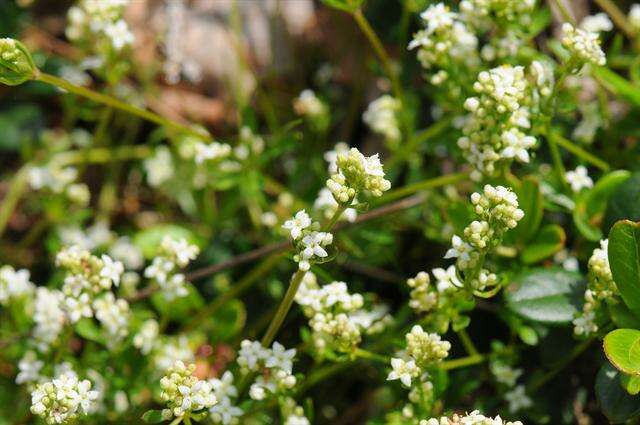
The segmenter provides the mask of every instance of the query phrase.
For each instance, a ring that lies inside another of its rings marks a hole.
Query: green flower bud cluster
[[[426,333],[420,325],[415,325],[410,332],[405,335],[407,347],[407,354],[412,357],[420,368],[424,368],[439,362],[448,356],[451,345],[448,341],[443,341],[439,335],[435,333]]]
[[[564,47],[568,49],[571,55],[571,59],[578,63],[580,67],[585,64],[591,64],[601,66],[606,65],[606,58],[602,49],[598,33],[588,31],[574,27],[569,23],[564,23],[562,27],[563,34],[561,42]]]
[[[38,71],[28,50],[23,44],[16,40],[9,38],[0,38],[0,83],[12,86],[18,85],[35,78]]]

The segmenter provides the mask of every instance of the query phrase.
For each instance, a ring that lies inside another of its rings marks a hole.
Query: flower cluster
[[[401,137],[397,115],[402,106],[400,101],[389,95],[384,95],[370,103],[363,115],[363,120],[371,129],[374,132],[382,135],[391,146],[397,146]]]
[[[526,163],[530,161],[529,149],[536,145],[536,139],[522,131],[531,128],[530,115],[534,97],[531,92],[531,88],[526,78],[524,67],[520,66],[503,65],[480,73],[473,87],[478,96],[465,99],[464,108],[470,112],[463,128],[463,136],[459,138],[458,145],[463,151],[465,158],[473,167],[471,177],[475,180],[479,180],[484,176],[491,176],[495,174],[499,163],[514,160]]]
[[[574,333],[577,335],[589,335],[596,332],[598,328],[596,321],[598,311],[603,301],[611,300],[618,296],[619,292],[613,278],[609,263],[608,254],[608,240],[601,240],[599,248],[594,249],[588,263],[588,285],[584,295],[585,302],[581,313],[579,313],[573,321],[574,327]]]
[[[117,299],[112,292],[108,292],[93,302],[93,308],[95,311],[95,315],[98,320],[106,330],[108,335],[107,342],[107,346],[113,346],[127,336],[129,332],[128,328],[130,316],[130,311],[128,302],[123,299]]]
[[[193,375],[195,368],[195,364],[185,365],[182,361],[177,361],[172,367],[168,369],[165,375],[160,381],[161,391],[160,397],[167,404],[168,409],[163,410],[163,418],[181,417],[192,412],[197,412],[202,410],[211,408],[217,401],[211,385],[208,381],[200,380]]]
[[[464,14],[466,19],[470,21],[481,21],[489,19],[499,25],[503,25],[514,22],[526,24],[530,21],[530,15],[535,6],[536,0],[464,0],[460,2],[460,11]],[[476,25],[487,25],[482,22],[477,22]]]
[[[154,319],[147,319],[141,326],[138,332],[134,335],[133,340],[133,345],[140,350],[142,354],[146,355],[150,353],[154,347],[157,338],[159,333],[159,326],[158,322]]]
[[[186,267],[190,261],[196,258],[199,252],[199,247],[190,244],[185,238],[176,239],[170,236],[165,236],[162,240],[159,249],[158,255],[153,259],[152,264],[147,267],[144,272],[145,277],[152,279],[156,282],[161,289],[165,297],[170,300],[188,295],[187,281],[184,274],[176,272],[178,269]]]
[[[31,394],[32,400],[31,412],[41,417],[49,424],[61,424],[73,421],[81,415],[85,415],[90,413],[93,404],[99,395],[97,391],[91,390],[91,383],[88,379],[80,381],[74,373],[61,374],[61,375],[49,382],[39,384]]]
[[[351,353],[360,342],[362,333],[372,334],[381,331],[390,318],[386,313],[386,307],[375,308],[371,311],[364,309],[364,297],[357,293],[353,294],[349,293],[346,282],[333,282],[323,286],[319,286],[315,275],[307,271],[295,296],[295,301],[302,307],[305,314],[309,319],[309,325],[312,330],[312,337],[315,348],[321,353],[328,349],[335,350],[340,352]]]
[[[216,424],[228,425],[233,423],[237,423],[237,418],[241,416],[244,412],[240,407],[236,406],[232,400],[238,397],[238,393],[237,388],[233,385],[234,377],[230,371],[226,371],[220,378],[212,378],[209,381],[218,402],[209,410],[212,421]]]
[[[456,74],[455,69],[458,65],[475,66],[479,61],[477,50],[478,40],[473,31],[459,14],[451,11],[448,6],[440,2],[431,6],[421,14],[422,21],[426,24],[426,28],[415,33],[408,47],[410,49],[418,48],[417,57],[423,67],[430,71],[429,81],[437,86],[448,80],[450,76]]]
[[[30,280],[30,272],[25,269],[16,270],[12,267],[8,265],[0,267],[0,304],[5,306],[14,300],[23,298],[31,294],[35,291],[35,285]]]
[[[93,312],[91,305],[97,295],[105,291],[109,291],[112,286],[118,286],[124,269],[123,264],[106,255],[102,255],[99,259],[88,251],[75,246],[71,246],[60,251],[56,258],[56,265],[66,270],[62,291],[65,296],[65,309],[71,322],[75,323],[83,317],[93,317]]]
[[[214,161],[222,159],[228,157],[231,153],[231,146],[227,144],[217,142],[207,143],[201,142],[197,142],[194,147],[195,151],[195,160],[196,164],[201,164],[207,161]]]
[[[129,0],[104,0],[100,1],[90,0],[81,0],[78,5],[70,8],[68,14],[69,22],[66,31],[66,35],[70,40],[91,43],[95,44],[99,53],[103,54],[112,49],[117,53],[133,43],[134,37],[123,18],[124,10]]]
[[[62,292],[55,290],[51,290],[45,287],[38,287],[36,290],[36,295],[34,303],[34,311],[33,318],[35,325],[33,332],[33,336],[37,346],[40,351],[47,352],[52,344],[57,340],[67,321],[67,316],[63,310],[65,303],[65,297]]]
[[[391,185],[389,181],[383,178],[385,174],[381,163],[378,154],[372,156],[366,157],[356,148],[352,148],[346,153],[338,153],[336,161],[337,168],[337,172],[327,180],[326,185],[331,192],[338,203],[342,205],[351,203],[360,192],[365,191],[376,197],[382,196],[382,193],[390,189]]]
[[[319,222],[313,222],[304,209],[296,213],[294,217],[283,224],[282,228],[288,231],[296,249],[296,253],[293,259],[298,263],[300,271],[309,271],[311,264],[323,262],[329,255],[325,248],[333,242],[333,235],[328,232],[318,231],[320,227]]]
[[[596,32],[590,32],[582,29],[576,28],[569,23],[564,23],[562,27],[563,34],[562,39],[562,45],[569,50],[571,56],[571,60],[575,61],[576,67],[580,68],[585,64],[591,64],[601,66],[606,65],[606,58],[600,44],[599,34]]]
[[[313,118],[322,115],[326,113],[326,107],[322,101],[317,97],[313,90],[305,89],[300,94],[294,101],[293,104],[295,112],[299,115]]]
[[[392,371],[388,375],[387,380],[400,380],[405,387],[411,387],[412,379],[416,378],[422,375],[421,381],[426,383],[426,373],[428,368],[438,363],[448,356],[451,345],[448,341],[443,341],[437,333],[426,333],[420,325],[415,325],[410,332],[405,335],[407,348],[403,357],[393,358],[391,360]]]
[[[444,258],[456,258],[456,269],[464,275],[463,283],[465,287],[480,291],[486,288],[494,286],[498,283],[496,275],[483,268],[484,258],[492,249],[499,245],[505,232],[516,227],[519,220],[524,217],[524,212],[518,208],[518,200],[516,194],[506,187],[486,185],[482,194],[476,192],[471,195],[471,201],[474,207],[474,211],[478,219],[470,223],[464,230],[463,236],[453,235],[452,240],[452,247],[447,252]]]
[[[287,349],[277,342],[274,342],[271,349],[262,346],[261,342],[255,341],[243,340],[241,343],[241,348],[238,355],[237,362],[243,373],[254,372],[262,372],[251,386],[249,392],[250,397],[255,400],[262,400],[271,395],[276,395],[291,389],[296,385],[297,379],[292,373],[293,361],[296,353],[295,349]]]
[[[27,178],[32,189],[37,190],[47,190],[56,194],[64,194],[68,199],[77,204],[84,206],[88,204],[90,197],[89,189],[86,184],[75,182],[78,177],[78,172],[76,168],[68,166],[64,166],[55,161],[52,161],[47,164],[40,166],[31,166],[28,170]]]
[[[494,418],[484,416],[477,410],[465,415],[461,415],[455,414],[451,417],[432,418],[427,420],[421,420],[419,425],[523,425],[522,421],[504,421],[498,415]]]

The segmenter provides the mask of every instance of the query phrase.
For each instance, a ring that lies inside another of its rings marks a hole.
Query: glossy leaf
[[[608,201],[618,186],[619,186],[632,175],[626,170],[617,170],[606,175],[601,178],[592,189],[581,192],[576,201],[575,207],[573,211],[573,219],[576,226],[580,233],[586,238],[592,241],[598,241],[604,238],[601,225]]]
[[[640,375],[640,330],[632,329],[617,329],[610,332],[605,336],[603,345],[605,353],[610,362],[618,369],[627,374],[634,375]]]
[[[161,410],[147,410],[142,416],[142,420],[146,423],[154,424],[163,422],[164,420]]]
[[[640,221],[640,173],[634,173],[622,183],[618,185],[611,195],[608,202],[602,227],[603,232],[607,234],[615,223],[620,220]]]
[[[524,318],[536,322],[551,324],[562,324],[571,322],[576,312],[580,311],[586,284],[584,278],[579,273],[571,272],[558,268],[547,269],[542,268],[525,271],[514,277],[505,294],[508,307],[514,312]]]
[[[519,187],[515,189],[518,199],[519,207],[525,214],[516,228],[507,233],[507,237],[523,243],[534,237],[539,229],[543,214],[543,200],[538,181],[530,177],[524,179]]]
[[[640,317],[640,224],[627,221],[620,221],[613,226],[609,235],[608,256],[611,270],[613,278],[624,302],[635,315]]]
[[[611,423],[617,424],[625,422],[632,418],[637,417],[640,413],[640,397],[635,397],[628,394],[622,387],[620,383],[620,372],[607,363],[599,371],[596,378],[595,391],[598,402],[602,411]]]

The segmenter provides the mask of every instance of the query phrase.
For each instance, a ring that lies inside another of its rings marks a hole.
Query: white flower
[[[59,376],[51,381],[38,385],[31,394],[32,398],[31,412],[36,415],[43,417],[47,423],[54,424],[61,424],[71,422],[78,418],[80,414],[87,414],[92,408],[99,395],[98,391],[91,390],[91,385],[90,381],[86,380],[79,381],[75,373],[67,373]]]
[[[328,256],[328,254],[324,247],[332,242],[332,234],[325,232],[311,232],[302,239],[302,243],[304,248],[301,254],[302,259],[308,260],[315,256],[318,257],[323,258]]]
[[[134,42],[134,36],[129,30],[128,26],[124,20],[120,19],[114,23],[109,25],[105,27],[104,31],[106,36],[110,38],[113,46],[115,50],[122,50],[123,47],[130,45]]]
[[[16,378],[15,382],[18,384],[35,382],[39,381],[40,377],[40,371],[44,365],[44,362],[38,359],[34,351],[27,351],[18,364],[19,372]]]
[[[298,211],[292,219],[285,221],[282,227],[290,232],[290,235],[293,240],[297,240],[302,234],[302,231],[307,228],[311,225],[311,219],[304,209],[300,211]]]
[[[411,387],[411,380],[416,377],[420,374],[420,370],[417,366],[414,360],[406,361],[400,358],[391,358],[391,365],[393,370],[389,374],[386,380],[395,380],[399,379],[405,387]]]
[[[133,345],[141,351],[145,355],[150,353],[154,346],[156,342],[159,332],[159,325],[157,321],[153,319],[147,319],[142,325],[138,333],[134,336],[133,341]]]
[[[219,159],[224,158],[230,155],[231,151],[231,146],[227,144],[223,144],[215,142],[208,144],[198,142],[195,146],[195,161],[198,165],[206,161],[211,161]]]
[[[136,270],[141,268],[144,264],[144,258],[141,251],[134,245],[128,237],[124,236],[117,239],[115,243],[110,247],[109,252],[110,256],[121,262],[130,270]]]
[[[628,17],[629,22],[633,28],[637,31],[639,31],[640,29],[640,4],[635,3],[631,6]]]
[[[601,48],[599,37],[598,33],[586,31],[581,29],[575,28],[569,23],[565,22],[562,27],[563,35],[562,40],[562,45],[569,50],[573,57],[577,59],[582,63],[592,63],[603,67],[606,63],[606,58],[604,53]]]
[[[96,317],[107,331],[111,338],[108,340],[109,344],[116,344],[122,338],[128,335],[128,328],[130,312],[128,302],[123,299],[116,299],[112,292],[109,292],[94,301],[93,306]]]
[[[595,15],[587,16],[582,20],[580,24],[580,28],[586,31],[596,33],[610,31],[613,29],[613,24],[612,22],[606,13],[599,13]]]
[[[401,137],[398,120],[396,115],[401,108],[401,102],[389,95],[384,95],[370,103],[363,115],[363,121],[375,132],[384,136],[387,141],[392,142],[398,142]]]
[[[174,169],[171,154],[168,148],[163,146],[156,149],[155,155],[145,160],[143,164],[147,174],[147,180],[150,186],[157,187],[173,177],[174,173]]]
[[[293,105],[295,110],[298,115],[308,116],[312,117],[320,115],[325,112],[325,106],[322,102],[316,95],[313,90],[305,89],[300,93],[299,97],[294,100]]]
[[[445,27],[449,27],[453,25],[455,18],[457,18],[458,14],[450,11],[449,7],[439,2],[438,4],[432,5],[420,15],[421,19],[427,24],[427,33],[430,34],[439,29]]]
[[[501,136],[503,142],[505,146],[501,153],[502,156],[506,158],[517,158],[520,162],[527,163],[529,162],[529,156],[528,149],[536,145],[536,140],[533,136],[528,136],[515,128],[513,128],[508,131],[503,132]]]
[[[30,273],[27,269],[16,270],[12,267],[8,265],[0,267],[0,305],[6,305],[11,299],[19,298],[34,292],[35,286],[30,280]]]
[[[229,425],[233,423],[235,419],[243,415],[244,411],[240,408],[231,404],[231,401],[229,397],[224,397],[219,399],[219,402],[209,409],[213,422],[217,424]]]
[[[173,416],[180,417],[190,412],[195,412],[213,407],[217,403],[217,399],[209,382],[200,380],[193,376],[195,368],[195,364],[191,364],[187,366],[181,361],[176,361],[172,367],[168,369],[164,377],[160,380],[161,391],[161,398],[166,402]]]
[[[522,369],[513,368],[506,364],[501,362],[496,361],[496,362],[491,363],[490,368],[495,377],[497,382],[504,384],[512,388],[516,383],[518,378],[522,375],[523,371]]]
[[[515,413],[518,411],[529,408],[533,405],[532,401],[526,394],[524,385],[518,385],[512,390],[504,394],[504,396],[509,405],[509,410],[511,413]]]
[[[195,245],[190,244],[185,238],[181,238],[177,239],[167,235],[161,240],[161,249],[175,259],[177,265],[181,267],[186,267],[190,261],[196,258],[199,252],[199,248]]]
[[[259,363],[266,359],[269,354],[269,351],[263,347],[259,341],[255,341],[243,340],[241,343],[241,348],[238,354],[237,363],[243,368],[253,371],[257,370]]]
[[[346,143],[342,142],[337,142],[333,149],[324,153],[324,158],[328,163],[328,170],[329,174],[334,174],[338,172],[338,168],[337,163],[338,155],[348,153],[350,147]]]
[[[236,388],[233,384],[234,378],[233,374],[229,371],[225,371],[220,378],[213,378],[209,380],[213,390],[217,397],[220,399],[231,397],[237,397],[238,393]]]
[[[282,345],[277,342],[274,342],[270,353],[265,362],[265,366],[269,368],[278,368],[288,373],[292,372],[293,359],[294,359],[296,353],[296,349],[292,349],[286,350]]]
[[[103,266],[100,272],[100,276],[104,277],[112,281],[115,286],[119,285],[121,276],[124,271],[124,265],[119,261],[114,261],[107,255],[103,254],[101,258],[103,262]]]
[[[64,307],[71,322],[74,323],[78,322],[81,318],[86,317],[88,318],[93,316],[93,311],[91,307],[91,299],[87,293],[81,293],[77,298],[73,297],[66,297],[64,301]]]
[[[436,280],[436,285],[439,292],[445,292],[451,289],[463,286],[458,277],[455,266],[451,264],[446,270],[442,268],[437,268],[432,270],[432,273]]]
[[[470,259],[469,253],[474,249],[469,244],[465,242],[457,235],[453,235],[451,241],[452,247],[446,252],[444,257],[445,259],[454,258],[459,258],[464,261],[469,261]]]
[[[573,191],[578,192],[585,188],[593,188],[593,180],[588,176],[588,172],[586,167],[582,166],[578,166],[574,171],[569,171],[565,173],[566,181],[570,184]]]

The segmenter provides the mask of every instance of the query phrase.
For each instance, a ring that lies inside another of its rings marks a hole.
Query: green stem
[[[45,83],[58,87],[76,95],[81,96],[140,117],[144,119],[179,132],[193,135],[209,139],[210,135],[207,132],[175,122],[152,112],[129,104],[115,98],[92,90],[84,87],[73,84],[66,80],[43,72],[39,72],[36,79]]]
[[[172,422],[168,425],[175,425],[179,424],[182,420],[184,418],[180,417],[175,418]]]
[[[27,163],[22,166],[13,177],[9,186],[9,189],[0,206],[0,235],[2,234],[19,200],[26,189],[27,185],[27,172],[31,164]]]
[[[484,355],[480,354],[473,355],[456,359],[444,361],[440,363],[439,368],[443,370],[451,370],[455,369],[469,366],[477,364],[484,362],[488,358]]]
[[[549,140],[553,140],[553,142],[587,162],[604,171],[609,171],[610,167],[609,164],[580,147],[576,145],[556,132],[551,131],[547,136]]]
[[[370,43],[383,66],[390,80],[391,80],[392,88],[396,97],[401,100],[403,98],[401,86],[397,75],[388,54],[384,48],[381,41],[360,9],[356,9],[352,14],[357,24]]]
[[[273,341],[285,318],[292,305],[295,296],[306,273],[306,272],[298,269],[293,276],[284,297],[279,306],[272,321],[271,321],[267,330],[261,342],[264,347],[269,347]]]
[[[560,183],[564,187],[568,186],[567,185],[565,174],[566,171],[562,161],[561,155],[555,140],[549,137],[547,139],[549,146],[555,170]]]
[[[456,173],[429,179],[420,182],[414,183],[392,191],[387,192],[384,196],[380,198],[378,203],[387,203],[397,199],[402,198],[423,190],[431,189],[451,184],[454,184],[464,180],[468,179],[468,175],[465,173]]]
[[[282,258],[282,254],[275,254],[267,258],[236,283],[234,286],[214,299],[212,303],[203,308],[189,321],[185,324],[185,331],[191,330],[198,325],[202,323],[202,321],[216,313],[218,309],[222,307],[231,300],[236,298],[248,289],[263,276],[271,270]]]
[[[84,151],[73,151],[60,153],[54,157],[51,161],[63,166],[81,163],[104,163],[116,161],[146,159],[153,151],[149,146],[143,145],[127,145],[111,149],[106,147],[89,149]]]
[[[595,0],[596,4],[611,17],[612,21],[624,32],[627,37],[633,40],[635,39],[637,34],[633,27],[628,20],[626,16],[614,2],[610,0]]]
[[[362,349],[358,348],[354,352],[354,356],[362,359],[373,360],[381,363],[388,364],[390,360],[388,357]]]
[[[479,353],[465,329],[460,329],[460,330],[456,332],[466,350],[468,354],[474,356],[479,354]]]
[[[527,393],[531,394],[539,389],[555,376],[575,359],[578,357],[594,342],[595,338],[591,338],[584,341],[580,344],[574,347],[574,349],[570,352],[568,356],[563,357],[560,361],[556,363],[554,367],[545,374],[536,379],[532,380],[527,389]]]
[[[347,202],[349,203],[344,204],[340,204],[338,208],[334,213],[330,219],[323,227],[323,231],[327,232],[331,230],[336,223],[340,218],[344,212],[350,205],[352,201]]]
[[[569,11],[564,3],[564,0],[554,0],[554,2],[564,19],[568,22],[574,25],[576,24],[575,18],[573,16]]]

